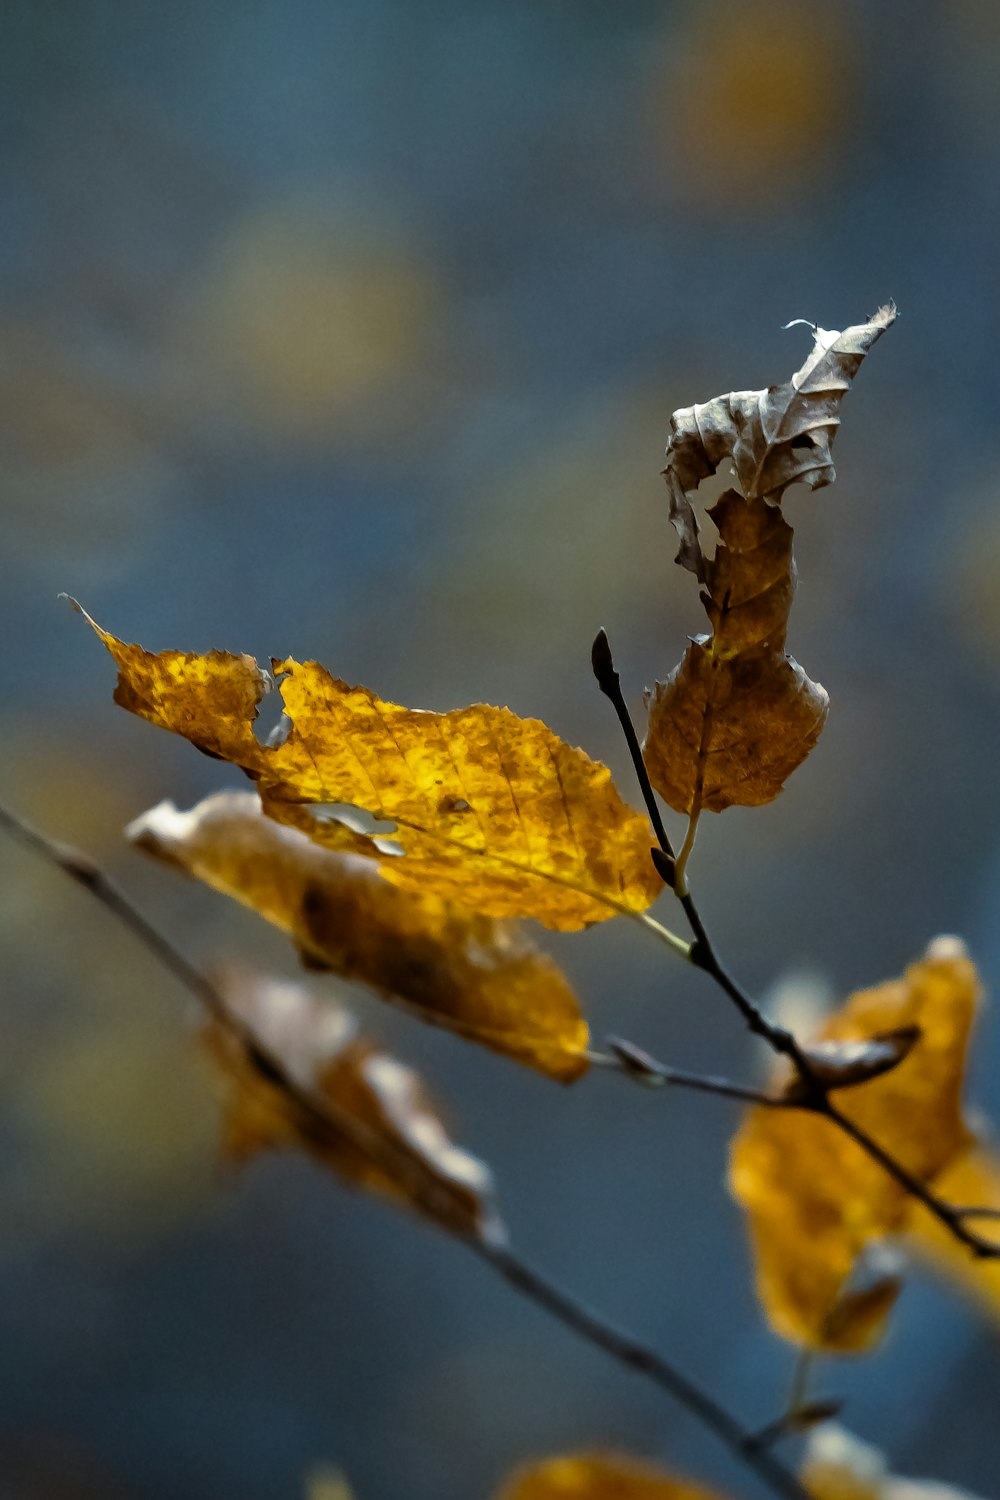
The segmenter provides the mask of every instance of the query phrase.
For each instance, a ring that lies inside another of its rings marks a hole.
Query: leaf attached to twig
[[[154,723],[183,735],[206,752],[238,765],[255,781],[267,814],[300,828],[317,842],[379,858],[383,875],[398,886],[452,900],[492,917],[533,917],[552,929],[575,930],[617,914],[644,912],[663,888],[649,858],[649,823],[620,799],[607,768],[565,743],[542,723],[482,704],[442,714],[412,710],[381,700],[366,688],[347,686],[316,663],[273,661],[291,730],[282,743],[264,746],[252,734],[256,707],[268,683],[251,658],[215,652],[200,656],[168,651],[155,655],[121,642],[89,621],[120,667],[116,702]],[[310,815],[307,806],[351,804],[395,825],[393,836],[404,857],[388,857],[374,840],[363,843],[338,820]]]
[[[977,1258],[935,1219],[918,1204],[907,1223],[907,1246],[917,1256],[928,1261],[932,1268],[972,1298],[995,1324],[1000,1323],[1000,1258]],[[995,1142],[971,1145],[947,1166],[935,1182],[936,1189],[947,1202],[960,1207],[987,1210],[982,1214],[970,1214],[966,1220],[967,1227],[1000,1244],[1000,1155]]]
[[[880,1338],[899,1285],[895,1275],[880,1273],[859,1289],[851,1284],[864,1255],[908,1226],[914,1202],[901,1185],[832,1121],[802,1111],[754,1106],[749,1110],[731,1148],[730,1186],[748,1214],[757,1267],[757,1290],[771,1324],[782,1336],[815,1349],[848,1352],[869,1348]],[[904,977],[855,994],[822,1030],[823,1042],[862,1043],[902,1029],[917,1028],[920,1036],[892,1070],[849,1089],[838,1100],[839,1111],[868,1133],[916,1178],[930,1183],[965,1149],[970,1137],[962,1116],[961,1097],[967,1045],[980,991],[975,968],[958,939],[940,937]]]
[[[693,639],[678,667],[647,696],[649,719],[643,754],[651,782],[672,808],[695,818],[703,809],[719,812],[732,805],[755,806],[774,800],[787,778],[813,748],[825,723],[830,700],[823,687],[811,681],[784,648],[795,583],[791,528],[778,509],[759,497],[746,498],[730,489],[709,512],[720,531],[715,557],[702,560],[703,601],[713,632]]]
[[[306,1151],[349,1183],[403,1203],[455,1232],[500,1242],[504,1235],[488,1167],[450,1141],[419,1079],[407,1066],[358,1036],[352,1016],[338,1004],[312,996],[302,985],[232,972],[218,978],[227,1016],[214,1018],[207,1031],[209,1054],[219,1068],[225,1092],[225,1147],[229,1156],[240,1160],[260,1150],[292,1146]]]
[[[125,832],[131,842],[245,904],[292,937],[307,965],[366,983],[387,998],[399,1000],[425,1020],[446,1027],[562,1081],[572,1081],[585,1071],[589,1032],[568,982],[554,960],[540,951],[520,924],[485,917],[421,891],[396,886],[381,878],[374,861],[355,852],[320,847],[299,831],[264,817],[258,797],[250,791],[213,794],[186,813],[165,801],[136,819]]]
[[[868,322],[835,332],[814,327],[814,345],[802,367],[785,384],[758,391],[733,392],[673,413],[664,474],[670,498],[670,518],[681,541],[677,560],[704,582],[704,558],[691,498],[700,483],[729,458],[743,496],[778,502],[789,485],[802,481],[812,490],[832,483],[836,476],[830,450],[840,422],[839,406],[868,351],[897,316],[892,304],[880,308]]]
[[[786,487],[800,480],[813,489],[834,481],[831,447],[839,422],[839,405],[868,350],[895,318],[894,307],[882,307],[867,323],[836,332],[815,328],[812,353],[788,383],[762,391],[736,392],[673,413],[664,473],[670,498],[670,518],[681,542],[676,560],[698,577],[712,632],[693,639],[679,666],[647,696],[649,716],[644,756],[651,783],[671,807],[696,821],[702,811],[769,803],[816,743],[828,713],[828,696],[784,650],[795,581],[791,529],[778,506]],[[706,554],[693,507],[694,491],[729,458],[739,488],[727,491],[709,512],[720,537],[713,557]]]

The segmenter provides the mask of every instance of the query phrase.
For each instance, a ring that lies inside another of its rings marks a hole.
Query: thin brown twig
[[[978,1259],[1000,1259],[1000,1244],[968,1228],[964,1221],[977,1215],[974,1211],[950,1205],[863,1129],[842,1112],[830,1097],[830,1088],[817,1078],[807,1055],[794,1033],[774,1024],[723,966],[689,889],[678,897],[694,936],[688,960],[714,979],[743,1017],[751,1031],[762,1038],[777,1054],[787,1056],[796,1070],[801,1086],[794,1100],[784,1106],[803,1109],[827,1119],[846,1134]],[[606,633],[600,630],[591,656],[598,685],[613,704],[626,739],[646,808],[657,805],[631,716],[623,695]],[[651,851],[653,861],[667,883],[673,886],[675,857],[657,807],[656,817],[650,817],[660,846]],[[712,1088],[703,1083],[685,1085],[733,1097],[744,1097],[739,1086]],[[777,1102],[774,1097],[763,1095],[751,1102],[773,1105]],[[680,1077],[672,1080],[684,1086]]]
[[[262,1045],[254,1033],[230,1008],[218,987],[165,937],[90,858],[74,847],[53,840],[1,805],[0,824],[12,837],[70,875],[102,903],[201,1004],[212,1019],[238,1038],[264,1081],[282,1090],[303,1114],[318,1141],[344,1137],[405,1184],[414,1201],[440,1229],[465,1246],[520,1293],[622,1365],[652,1381],[701,1422],[743,1464],[783,1500],[812,1500],[792,1473],[740,1421],[688,1376],[644,1343],[595,1312],[522,1259],[501,1235],[480,1237],[459,1228],[447,1202],[447,1184],[440,1184],[440,1193],[415,1172],[412,1159],[364,1121],[301,1085],[273,1052]]]

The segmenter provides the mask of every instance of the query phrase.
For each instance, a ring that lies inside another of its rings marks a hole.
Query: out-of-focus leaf
[[[803,1484],[815,1500],[976,1500],[969,1492],[935,1482],[894,1478],[889,1474],[882,1454],[872,1446],[864,1443],[835,1423],[814,1430],[810,1436],[800,1476]]]
[[[859,1290],[850,1283],[863,1253],[907,1227],[914,1207],[908,1193],[833,1123],[816,1115],[751,1107],[732,1145],[729,1184],[748,1214],[757,1267],[758,1292],[772,1326],[784,1337],[815,1348],[846,1352],[868,1348],[880,1338],[898,1286],[893,1275],[880,1275]],[[959,940],[941,937],[902,978],[855,994],[823,1029],[822,1040],[840,1043],[863,1042],[903,1028],[918,1027],[920,1035],[907,1056],[890,1071],[846,1092],[837,1105],[919,1179],[932,1182],[965,1148],[970,1138],[961,1113],[961,1094],[967,1045],[979,995],[978,975]]]
[[[283,743],[264,747],[251,728],[266,681],[252,658],[216,652],[201,656],[168,651],[155,655],[119,641],[90,622],[120,668],[115,701],[153,723],[181,734],[206,752],[239,765],[256,783],[268,815],[300,827],[319,843],[344,848],[344,824],[304,814],[304,804],[352,804],[396,825],[394,836],[406,857],[386,858],[371,840],[363,851],[382,859],[383,875],[399,886],[452,900],[492,917],[534,917],[553,929],[575,930],[618,913],[642,913],[663,887],[649,859],[649,823],[621,801],[607,768],[561,740],[539,720],[522,720],[508,710],[478,705],[444,714],[412,710],[382,701],[364,687],[348,687],[315,663],[273,661],[291,728]]]
[[[908,1224],[908,1244],[917,1255],[928,1259],[932,1267],[972,1297],[994,1322],[1000,1322],[1000,1260],[975,1258],[932,1216],[917,1205]],[[969,1227],[1000,1243],[1000,1156],[995,1148],[974,1144],[954,1160],[936,1180],[935,1187],[945,1200],[957,1206],[993,1209],[998,1217],[970,1217],[967,1222]]]
[[[881,307],[868,322],[839,331],[814,328],[814,345],[804,364],[785,384],[760,391],[730,393],[673,413],[664,471],[670,498],[670,518],[680,538],[679,562],[705,583],[705,562],[691,498],[698,485],[728,458],[744,497],[778,502],[788,485],[801,481],[813,489],[832,483],[837,475],[829,452],[839,424],[839,406],[868,350],[897,316],[894,306]]]
[[[730,489],[710,511],[720,537],[714,558],[699,558],[697,571],[706,588],[701,597],[713,627],[712,635],[695,637],[678,667],[648,697],[649,719],[643,754],[652,784],[672,808],[695,817],[703,809],[719,812],[732,805],[755,806],[774,800],[787,778],[815,745],[828,713],[829,698],[783,650],[795,582],[791,529],[778,509],[757,495],[747,499]]]
[[[628,1457],[597,1454],[581,1454],[549,1459],[519,1470],[497,1495],[496,1500],[720,1500],[716,1493]]]
[[[386,1195],[462,1233],[495,1240],[504,1237],[488,1167],[450,1141],[419,1079],[409,1068],[357,1035],[352,1016],[331,1000],[319,1000],[301,985],[231,972],[217,981],[235,1027],[214,1019],[207,1030],[208,1052],[220,1069],[225,1090],[225,1146],[228,1155],[241,1159],[259,1150],[291,1146],[306,1150],[350,1184]],[[291,1094],[274,1071],[276,1063],[303,1095]],[[320,1115],[303,1104],[303,1097],[319,1101]],[[321,1113],[324,1104],[333,1110],[329,1120]]]
[[[235,414],[253,438],[329,443],[369,434],[378,404],[411,377],[418,367],[425,376],[437,353],[432,339],[443,318],[441,289],[403,221],[381,226],[377,237],[371,235],[371,215],[342,200],[332,211],[294,194],[263,200],[249,215],[230,224],[186,283],[184,294],[174,308],[171,331],[178,343],[195,399],[208,404],[216,424]],[[407,406],[405,387],[395,407]]]
[[[307,963],[368,984],[387,997],[403,1001],[424,1019],[443,1025],[565,1082],[585,1072],[589,1032],[567,980],[552,959],[540,951],[520,925],[485,917],[417,890],[400,888],[382,879],[371,858],[318,846],[303,833],[265,817],[255,793],[226,791],[209,797],[187,813],[164,801],[134,821],[125,832],[130,841],[252,908],[292,937]]]
[[[654,185],[661,173],[673,205],[690,222],[695,215],[704,233],[706,219],[723,221],[722,233],[745,232],[753,222],[774,223],[792,184],[823,181],[858,149],[859,119],[849,111],[838,112],[834,129],[828,101],[850,93],[864,39],[856,17],[846,8],[831,13],[812,6],[806,19],[796,0],[705,0],[676,14],[659,11],[660,51],[650,66],[652,128],[646,136],[656,155],[641,164]],[[822,59],[822,89],[815,88],[815,59]]]
[[[354,1500],[354,1494],[345,1476],[340,1470],[324,1466],[310,1473],[307,1479],[306,1492],[306,1500]]]

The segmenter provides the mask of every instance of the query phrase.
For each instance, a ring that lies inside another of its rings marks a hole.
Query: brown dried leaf
[[[426,1021],[440,1024],[560,1080],[571,1081],[585,1072],[589,1032],[567,980],[553,960],[541,952],[519,925],[481,916],[431,895],[398,887],[380,878],[376,864],[355,852],[319,847],[304,834],[264,817],[257,796],[249,791],[211,795],[186,814],[165,801],[133,821],[125,836],[149,853],[175,865],[253,909],[292,937],[307,963],[368,984],[388,998],[400,1000]]]
[[[691,1482],[677,1479],[658,1469],[624,1456],[595,1454],[580,1454],[549,1459],[524,1468],[517,1472],[498,1494],[495,1500],[720,1500],[717,1494]]]
[[[795,582],[791,528],[778,510],[759,497],[747,499],[730,489],[710,511],[721,537],[713,559],[701,559],[699,574],[706,587],[701,597],[713,627],[712,635],[695,637],[678,667],[647,698],[649,717],[643,755],[652,784],[674,810],[696,817],[704,809],[719,812],[732,805],[755,806],[770,802],[817,741],[828,712],[829,698],[783,650]]]
[[[222,1073],[225,1102],[225,1145],[227,1154],[240,1160],[262,1149],[293,1147],[305,1150],[351,1184],[399,1201],[457,1232],[491,1240],[504,1238],[488,1167],[451,1143],[419,1079],[409,1068],[357,1035],[353,1018],[342,1007],[311,995],[302,985],[231,972],[217,980],[232,1024],[213,1019],[206,1033],[209,1054]],[[293,1082],[295,1093],[282,1084],[282,1075]]]
[[[810,1436],[800,1478],[814,1500],[976,1500],[969,1492],[931,1481],[905,1480],[890,1476],[883,1456],[877,1449],[861,1441],[835,1423],[815,1430]]]
[[[532,916],[553,929],[575,930],[611,916],[644,912],[663,887],[648,857],[651,837],[647,821],[621,801],[607,768],[569,746],[538,720],[522,720],[506,709],[478,705],[444,714],[416,711],[382,701],[364,687],[347,687],[314,662],[274,661],[291,730],[283,744],[263,746],[253,737],[252,725],[265,680],[251,659],[217,652],[202,657],[169,651],[155,655],[122,643],[90,622],[120,667],[116,701],[150,721],[186,737],[205,751],[240,766],[256,783],[268,814],[304,829],[316,842],[344,847],[343,824],[306,815],[305,804],[352,804],[393,823],[405,858],[386,858],[374,844],[362,851],[382,860],[382,874],[399,886],[452,900],[493,917]]]
[[[898,1286],[894,1276],[880,1274],[859,1292],[850,1283],[863,1255],[909,1225],[913,1202],[896,1182],[831,1121],[796,1111],[751,1107],[731,1147],[730,1186],[748,1213],[757,1266],[758,1292],[772,1326],[787,1339],[819,1349],[857,1351],[872,1346],[881,1335]],[[961,1113],[961,1094],[968,1039],[980,991],[975,969],[957,938],[939,938],[903,978],[855,994],[823,1028],[822,1039],[838,1043],[864,1042],[903,1028],[918,1027],[920,1035],[907,1056],[888,1072],[852,1089],[839,1102],[839,1108],[919,1178],[931,1182],[962,1153],[970,1138]]]
[[[664,473],[670,497],[670,518],[681,540],[677,561],[706,581],[705,562],[690,496],[729,457],[744,497],[779,501],[787,486],[802,480],[811,490],[834,482],[835,474],[830,451],[839,423],[838,407],[867,352],[896,317],[894,306],[883,307],[867,322],[838,332],[814,328],[814,345],[806,361],[787,383],[761,391],[735,392],[673,413]]]

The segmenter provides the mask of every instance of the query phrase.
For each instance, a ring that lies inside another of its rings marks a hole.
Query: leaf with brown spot
[[[647,696],[649,716],[643,755],[652,784],[671,807],[696,819],[702,810],[721,811],[732,805],[757,806],[773,800],[818,739],[828,712],[829,698],[783,650],[795,582],[791,528],[778,510],[759,497],[746,499],[730,489],[710,511],[720,534],[714,559],[702,559],[700,571],[705,587],[701,597],[713,628],[711,635],[694,637],[678,667]]]
[[[240,1160],[261,1150],[288,1147],[303,1149],[349,1183],[399,1201],[457,1232],[499,1243],[505,1236],[488,1167],[450,1141],[419,1079],[410,1069],[357,1034],[352,1016],[336,1003],[313,996],[301,985],[230,971],[216,981],[226,1009],[226,1019],[215,1017],[205,1033],[209,1054],[219,1069],[224,1091],[226,1154]]]
[[[495,1500],[721,1500],[718,1495],[700,1485],[674,1477],[659,1469],[629,1457],[610,1454],[577,1454],[547,1459],[519,1470],[500,1491]]]
[[[839,425],[839,406],[866,354],[896,317],[894,306],[881,307],[868,322],[835,332],[814,327],[814,345],[802,367],[784,384],[759,391],[733,392],[673,413],[664,471],[670,498],[670,518],[681,541],[677,560],[705,582],[705,563],[691,498],[699,485],[728,458],[744,497],[778,502],[788,486],[801,480],[812,490],[832,483],[836,477],[830,450]]]
[[[589,1032],[567,980],[552,959],[540,951],[520,925],[483,916],[419,891],[401,888],[382,879],[365,846],[371,839],[331,823],[331,836],[362,841],[342,849],[320,847],[301,832],[264,817],[259,800],[252,792],[225,792],[208,797],[187,813],[165,801],[135,820],[125,832],[133,843],[247,905],[293,938],[307,964],[367,983],[385,997],[402,1002],[423,1019],[446,1027],[562,1081],[572,1081],[586,1070]]]
[[[273,661],[291,728],[283,743],[263,746],[253,737],[252,724],[264,679],[252,659],[215,653],[203,657],[170,651],[155,655],[124,644],[89,621],[120,667],[116,701],[150,721],[184,736],[210,753],[239,765],[255,782],[268,815],[294,824],[319,843],[344,847],[343,825],[304,813],[309,804],[351,804],[392,823],[404,858],[388,858],[373,840],[364,852],[380,860],[384,877],[401,887],[454,901],[492,917],[533,917],[555,930],[575,930],[617,914],[643,913],[663,888],[649,858],[649,822],[621,801],[607,768],[561,740],[545,724],[482,704],[444,714],[416,711],[383,701],[365,688],[345,685],[316,663]]]
[[[747,1212],[757,1267],[757,1290],[773,1328],[788,1339],[818,1349],[846,1352],[869,1348],[880,1338],[899,1283],[892,1274],[879,1274],[859,1293],[851,1284],[862,1256],[909,1226],[915,1207],[907,1192],[830,1120],[798,1111],[751,1107],[731,1148],[730,1186]],[[855,994],[821,1031],[823,1042],[863,1043],[903,1028],[919,1028],[919,1038],[892,1070],[848,1090],[837,1107],[919,1179],[933,1183],[964,1151],[971,1137],[962,1117],[961,1096],[967,1046],[981,988],[974,967],[958,939],[941,937],[902,978]]]

